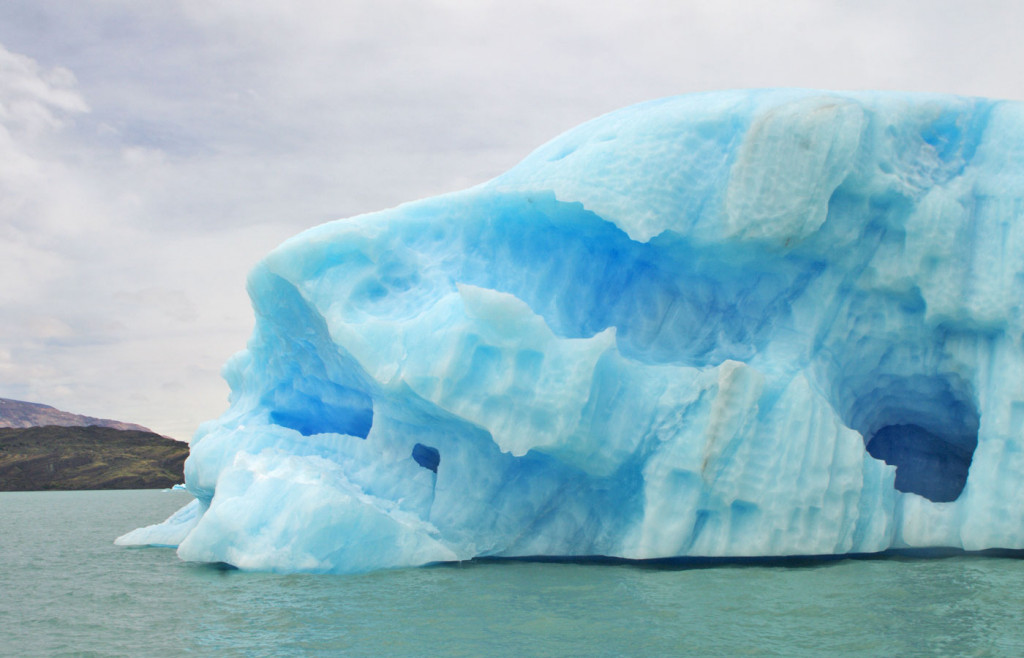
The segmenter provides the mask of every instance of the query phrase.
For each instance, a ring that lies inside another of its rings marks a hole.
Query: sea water
[[[159,521],[189,500],[187,492],[97,491],[0,493],[0,653],[7,655],[288,655],[303,654],[398,655],[831,655],[1021,655],[1024,650],[1024,561],[1014,558],[964,555],[928,559],[901,557],[745,564],[658,565],[611,563],[476,562],[348,576],[251,573],[179,561],[171,549],[124,549],[111,544],[115,536],[141,525]]]

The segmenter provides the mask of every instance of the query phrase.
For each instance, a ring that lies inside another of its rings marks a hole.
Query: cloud
[[[353,0],[349,2],[202,0],[142,4],[131,0],[7,0],[0,8],[0,289],[0,396],[42,401],[82,413],[138,422],[182,438],[225,407],[226,388],[217,373],[224,360],[243,345],[253,322],[243,287],[248,269],[278,242],[314,224],[476,184],[504,171],[538,145],[582,121],[631,103],[677,93],[736,87],[787,86],[902,89],[1024,98],[1024,84],[1010,66],[1024,55],[1013,31],[1023,11],[1012,2],[953,3],[888,2],[695,0],[463,2],[452,0]]]
[[[159,186],[176,175],[163,152],[131,144],[83,138],[82,118],[90,108],[69,69],[46,66],[0,46],[0,246],[0,314],[0,346],[3,350],[3,395],[61,405],[72,410],[117,417],[163,418],[164,430],[186,437],[200,420],[196,412],[180,414],[185,423],[155,412],[162,401],[139,383],[151,376],[161,382],[203,349],[195,344],[215,342],[224,318],[221,309],[231,309],[232,339],[242,341],[248,324],[242,284],[244,268],[233,282],[238,303],[232,304],[202,290],[203,268],[188,269],[189,256],[200,253],[215,262],[218,249],[206,244],[194,247],[195,237],[162,238],[146,220],[159,212]],[[215,320],[201,324],[192,294],[221,302]],[[223,403],[224,387],[211,376],[213,395],[204,415],[214,414]],[[222,354],[204,356],[223,360],[234,348],[222,347]],[[175,402],[186,408],[193,405],[183,399]]]
[[[13,127],[21,136],[35,136],[45,131],[56,129],[62,125],[62,115],[87,111],[88,107],[76,89],[76,81],[70,70],[62,67],[43,69],[31,58],[11,52],[0,46],[0,122],[8,132]]]

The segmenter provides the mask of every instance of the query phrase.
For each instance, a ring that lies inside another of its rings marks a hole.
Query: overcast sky
[[[297,0],[2,0],[0,15],[0,396],[47,403],[69,411],[139,423],[182,440],[226,408],[227,388],[218,374],[225,359],[243,347],[254,323],[244,287],[248,269],[280,241],[315,224],[477,184],[501,173],[542,143],[580,122],[631,103],[688,92],[730,88],[789,86],[843,89],[897,89],[1023,99],[1024,6],[1017,2],[724,0],[626,1]]]

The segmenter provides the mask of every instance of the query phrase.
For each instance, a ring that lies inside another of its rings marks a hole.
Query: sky
[[[301,0],[3,0],[0,17],[0,397],[46,403],[76,413],[137,423],[186,441],[200,424],[226,410],[228,390],[219,368],[245,344],[254,324],[244,283],[251,267],[285,238],[321,223],[475,185],[508,170],[535,148],[575,125],[628,104],[690,92],[755,87],[907,90],[1023,100],[1024,6],[1014,1],[874,0],[675,1]]]

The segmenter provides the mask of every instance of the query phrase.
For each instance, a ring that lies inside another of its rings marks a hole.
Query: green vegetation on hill
[[[188,445],[153,433],[93,426],[79,427],[44,426],[25,428],[0,428],[0,491],[166,488],[183,481],[183,465],[189,451]]]

